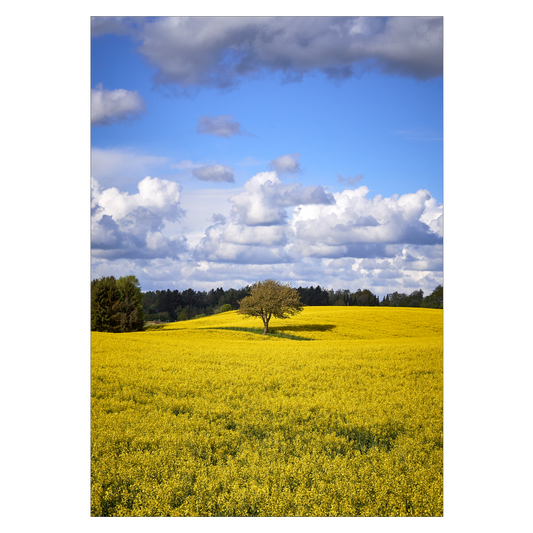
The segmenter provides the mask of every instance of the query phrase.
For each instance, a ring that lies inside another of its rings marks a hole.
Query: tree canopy
[[[289,318],[301,312],[303,308],[298,291],[290,286],[290,284],[283,284],[276,280],[268,279],[267,280],[254,283],[250,290],[249,295],[239,301],[240,306],[236,313],[241,314],[248,318],[257,317],[262,319],[264,326],[264,336],[268,333],[269,320],[273,317],[283,319]]]
[[[139,281],[135,276],[130,275],[116,279],[112,276],[91,281],[91,331],[117,332],[142,331],[144,326],[143,299]]]

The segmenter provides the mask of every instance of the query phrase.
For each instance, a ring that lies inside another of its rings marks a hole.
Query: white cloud
[[[115,272],[134,273],[140,278],[143,290],[192,287],[199,290],[221,286],[237,288],[271,276],[303,287],[320,284],[323,288],[350,289],[367,288],[380,295],[396,291],[408,293],[420,288],[428,295],[442,280],[442,206],[425,190],[400,196],[368,198],[368,188],[364,186],[332,194],[319,187],[303,187],[300,183],[283,184],[275,172],[263,172],[253,176],[240,190],[214,189],[181,192],[178,183],[148,177],[140,182],[138,194],[128,194],[112,187],[102,191],[97,182],[93,183],[93,276],[109,275]],[[182,207],[189,211],[185,216]]]
[[[400,196],[367,198],[368,188],[364,186],[331,195],[322,189],[317,201],[311,200],[318,189],[297,184],[286,185],[281,182],[274,172],[264,172],[258,174],[245,183],[243,193],[228,198],[233,205],[230,219],[221,219],[207,229],[203,239],[194,247],[193,260],[207,262],[208,271],[218,263],[237,265],[277,265],[279,278],[309,285],[312,280],[354,290],[367,287],[381,294],[395,290],[406,292],[413,285],[430,292],[442,279],[442,232],[437,222],[441,219],[442,208],[428,192],[423,190]],[[292,215],[287,211],[287,206],[295,206]]]
[[[175,257],[187,250],[186,240],[182,237],[168,237],[163,235],[166,221],[174,221],[183,216],[183,211],[179,205],[180,197],[180,185],[174,182],[147,177],[138,184],[139,193],[131,195],[116,188],[101,189],[99,184],[93,177],[92,181],[91,218],[92,257],[113,259],[122,258],[136,258]]]
[[[287,229],[283,226],[246,226],[232,223],[228,223],[224,228],[221,236],[225,243],[236,244],[266,246],[284,246],[287,242]]]
[[[130,118],[135,118],[141,113],[145,111],[145,103],[142,97],[135,91],[129,91],[124,89],[108,90],[104,90],[101,83],[91,90],[91,123],[94,125],[109,125],[120,122]]]
[[[292,260],[289,243],[289,235],[290,229],[286,224],[288,217],[287,207],[316,203],[331,203],[334,197],[321,187],[304,187],[300,184],[283,184],[274,172],[263,172],[256,175],[245,183],[243,192],[228,198],[233,205],[230,215],[231,220],[225,224],[221,221],[208,228],[203,238],[195,248],[193,256],[196,260],[219,261],[245,263],[277,263],[288,262]]]
[[[428,225],[431,231],[442,237],[443,235],[443,206],[439,204],[433,197],[425,204],[426,207],[424,212],[421,217],[421,221]]]
[[[343,255],[372,253],[385,254],[385,245],[402,244],[439,244],[442,236],[433,231],[427,221],[435,216],[437,209],[434,200],[428,191],[420,190],[416,193],[384,198],[378,195],[373,200],[366,198],[369,190],[365,185],[354,190],[347,190],[335,194],[335,204],[328,206],[320,205],[302,206],[295,210],[291,223],[295,234],[295,244],[305,256],[307,245],[312,244],[313,255],[320,254],[320,247],[324,246],[324,257],[331,256],[333,247],[339,247],[339,252]]]
[[[181,186],[177,183],[147,176],[138,185],[139,193],[132,195],[124,192],[120,192],[117,188],[111,188],[101,191],[98,182],[92,179],[93,205],[98,207],[98,213],[108,215],[112,217],[116,220],[121,219],[139,207],[150,209],[171,221],[178,217],[176,207],[179,203]]]
[[[300,162],[300,155],[299,153],[287,154],[276,158],[269,162],[269,169],[275,171],[279,176],[283,175],[287,173],[292,174],[297,174],[301,173]]]
[[[300,184],[283,184],[274,172],[263,172],[257,174],[245,183],[243,193],[231,197],[230,200],[233,204],[232,214],[243,224],[250,225],[268,225],[284,223],[288,215],[286,209],[291,206],[313,204],[328,204],[333,202],[333,196],[320,186],[314,186],[304,187]]]

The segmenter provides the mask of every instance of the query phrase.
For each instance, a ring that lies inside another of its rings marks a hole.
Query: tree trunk
[[[267,335],[268,333],[268,321],[264,321],[264,331],[263,335]]]

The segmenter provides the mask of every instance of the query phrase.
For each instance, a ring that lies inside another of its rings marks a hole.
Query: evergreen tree
[[[120,332],[142,331],[144,326],[143,300],[139,281],[134,275],[118,278],[116,283],[120,296]]]
[[[121,324],[120,309],[120,295],[114,276],[111,276],[91,281],[91,331],[114,332],[120,331]]]
[[[144,325],[143,298],[140,288],[139,282],[135,276],[125,276],[117,280],[112,276],[91,281],[91,331],[116,332],[138,331],[142,330]]]

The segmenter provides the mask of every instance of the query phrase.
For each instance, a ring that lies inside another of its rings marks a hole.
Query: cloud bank
[[[110,275],[114,272],[138,272],[144,290],[193,287],[208,290],[216,286],[241,287],[269,276],[303,286],[320,285],[325,288],[348,289],[368,288],[379,294],[396,291],[407,292],[421,288],[428,294],[442,281],[443,257],[443,208],[426,189],[399,196],[368,198],[368,187],[348,188],[339,193],[330,193],[320,186],[304,186],[299,183],[283,184],[275,171],[258,173],[246,182],[241,193],[228,197],[231,208],[228,216],[215,212],[205,217],[207,227],[195,246],[190,248],[184,235],[170,233],[165,226],[169,221],[182,219],[180,187],[177,183],[148,177],[139,183],[139,194],[129,195],[113,188],[101,191],[97,182],[93,180],[92,229],[93,251],[93,276]],[[188,210],[199,211],[202,198],[189,196]]]
[[[163,17],[138,25],[136,36],[142,43],[138,50],[156,69],[155,82],[162,85],[175,84],[184,88],[206,86],[228,89],[237,85],[241,80],[269,73],[280,74],[284,82],[300,81],[305,75],[320,71],[332,79],[341,80],[372,70],[424,80],[443,75],[443,17]],[[107,20],[93,22],[93,31],[132,31],[133,23]],[[112,30],[112,23],[125,29]]]
[[[366,198],[369,189],[365,186],[335,194],[328,193],[321,187],[304,187],[300,184],[283,184],[274,172],[264,172],[256,175],[245,184],[243,193],[228,198],[233,205],[229,222],[208,228],[205,236],[194,251],[193,257],[198,260],[233,262],[272,263],[297,262],[307,257],[329,259],[348,258],[394,258],[403,253],[406,246],[429,246],[442,245],[442,209],[428,191],[421,190],[416,193],[383,198],[379,195],[372,199]],[[292,214],[286,209],[292,207]]]

